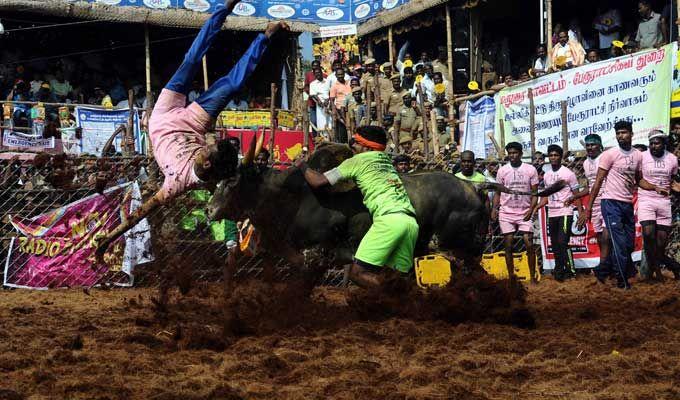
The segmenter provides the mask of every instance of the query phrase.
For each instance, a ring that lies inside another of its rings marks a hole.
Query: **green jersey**
[[[401,180],[393,166],[390,157],[383,152],[377,151],[368,151],[356,155],[344,161],[336,168],[326,173],[330,183],[334,184],[338,179],[351,179],[355,181],[363,196],[364,204],[374,218],[393,213],[403,213],[415,215],[415,211]]]
[[[472,176],[470,177],[466,176],[461,172],[456,173],[455,176],[456,177],[460,179],[474,183],[482,183],[486,182],[486,178],[483,174],[476,171],[474,171]]]

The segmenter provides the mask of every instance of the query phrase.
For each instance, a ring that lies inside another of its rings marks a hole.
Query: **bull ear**
[[[255,137],[252,138],[249,148],[247,152],[244,156],[242,160],[242,163],[245,167],[245,165],[249,165],[253,160],[255,156],[255,153],[257,138]]]

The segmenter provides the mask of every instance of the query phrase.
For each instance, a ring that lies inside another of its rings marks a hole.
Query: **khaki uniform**
[[[402,106],[401,110],[395,115],[394,120],[395,126],[399,121],[400,125],[400,130],[399,135],[400,139],[404,136],[411,135],[411,129],[413,128],[413,136],[417,136],[417,134],[422,128],[422,119],[416,112],[414,108]]]
[[[443,75],[442,76],[445,81],[451,81],[451,77],[449,74],[449,72],[447,64],[443,63],[438,60],[435,60],[432,62],[433,72],[439,72]]]
[[[385,104],[387,100],[391,95],[393,90],[391,81],[383,77],[379,76],[378,81],[380,92],[381,103]],[[360,80],[360,84],[363,89],[373,90],[375,86],[375,77],[368,74],[364,74]],[[375,102],[375,90],[371,94],[371,100]]]
[[[354,126],[363,126],[367,124],[367,112],[365,104],[357,104],[353,98],[348,104],[348,110],[349,114],[354,120]]]
[[[386,105],[387,112],[396,116],[400,112],[404,102],[403,96],[409,92],[403,89],[399,92],[392,92],[390,96],[387,100]]]

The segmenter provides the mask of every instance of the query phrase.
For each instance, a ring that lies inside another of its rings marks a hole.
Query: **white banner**
[[[463,138],[463,150],[469,150],[474,152],[476,158],[485,158],[496,154],[489,136],[494,134],[495,103],[493,99],[487,95],[473,102],[466,102],[465,113],[465,128]]]
[[[313,38],[322,38],[343,36],[356,35],[357,33],[357,24],[341,24],[343,25],[321,26],[320,25],[318,33],[313,33]]]
[[[55,141],[53,137],[45,139],[41,137],[39,138],[31,136],[25,136],[9,130],[4,130],[2,136],[2,145],[8,147],[16,147],[28,149],[38,149],[55,148]]]
[[[518,141],[527,149],[531,148],[529,88],[533,93],[535,112],[535,149],[545,152],[549,144],[562,144],[562,117],[561,102],[566,100],[568,108],[567,123],[570,150],[582,150],[581,140],[590,133],[596,133],[602,136],[605,147],[616,146],[614,124],[620,120],[632,121],[634,132],[634,143],[646,143],[648,131],[655,129],[661,129],[668,133],[670,111],[668,105],[670,101],[673,47],[669,45],[658,49],[654,49],[599,62],[560,72],[549,74],[517,86],[504,89],[496,95],[496,121],[503,120],[506,143]],[[500,142],[500,123],[496,123],[496,138]]]

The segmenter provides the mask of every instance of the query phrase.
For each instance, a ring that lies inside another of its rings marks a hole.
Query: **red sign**
[[[584,228],[579,230],[576,225],[578,217],[578,213],[575,209],[571,231],[572,234],[570,239],[569,246],[572,251],[575,268],[593,268],[599,265],[600,259],[600,253],[597,241],[597,236],[590,221],[586,225]],[[544,263],[543,264],[544,269],[554,269],[555,260],[549,235],[547,224],[546,207],[539,209],[539,220],[541,232],[541,246]],[[637,194],[634,198],[635,218],[635,245],[632,257],[634,261],[639,261],[641,257],[642,243],[642,231],[637,219]],[[582,198],[583,204],[588,204],[589,200],[589,196]]]
[[[304,135],[302,131],[277,131],[274,140],[274,148],[272,152],[268,147],[271,131],[265,130],[264,146],[270,151],[271,157],[270,161],[277,163],[291,163],[296,157],[302,153],[304,144]],[[221,138],[224,139],[228,137],[235,137],[240,139],[242,153],[246,151],[255,135],[255,130],[237,129],[226,129],[219,131]],[[308,141],[308,152],[312,152],[314,148],[314,143],[311,134]],[[257,133],[261,134],[262,130]]]

